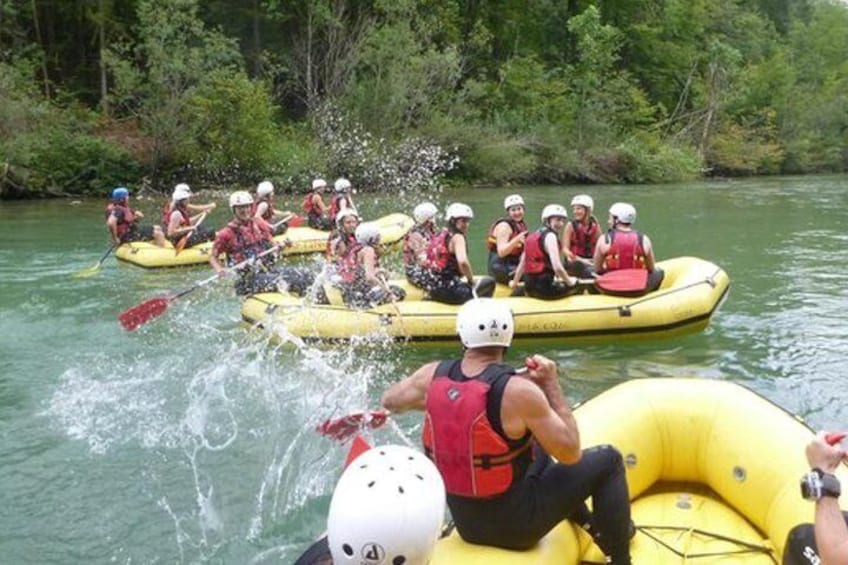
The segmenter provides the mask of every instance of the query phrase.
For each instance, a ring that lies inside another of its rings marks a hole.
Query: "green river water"
[[[240,324],[239,304],[228,283],[214,284],[174,303],[166,314],[133,333],[124,332],[116,320],[118,313],[149,298],[189,286],[212,273],[208,268],[146,271],[108,259],[97,276],[78,280],[68,275],[94,264],[108,246],[102,218],[103,201],[0,202],[0,533],[0,563],[289,563],[323,530],[331,492],[347,450],[312,431],[324,419],[375,405],[382,389],[426,360],[458,353],[458,347],[398,345],[298,349],[270,344],[262,334],[246,332]],[[817,427],[848,427],[845,362],[848,357],[848,236],[843,229],[848,200],[847,177],[797,177],[638,187],[536,187],[523,189],[533,227],[544,203],[568,203],[573,195],[586,190],[595,197],[601,219],[612,201],[631,201],[638,207],[638,227],[651,235],[658,259],[690,254],[712,260],[731,276],[731,291],[706,332],[670,340],[642,343],[544,346],[541,352],[558,360],[564,390],[576,402],[627,379],[660,376],[733,380],[747,385]],[[483,236],[509,189],[464,190],[461,196],[477,213],[472,228],[472,257],[478,272],[485,271]],[[416,441],[422,417],[409,414],[373,434],[378,443]],[[398,210],[409,211],[416,201],[410,196],[379,201],[361,195],[360,209],[368,218]],[[513,361],[536,349],[524,343],[508,353]],[[155,218],[159,203],[143,200],[138,206]],[[220,225],[227,216],[222,201],[211,224]],[[458,196],[446,192],[434,198],[443,206]]]

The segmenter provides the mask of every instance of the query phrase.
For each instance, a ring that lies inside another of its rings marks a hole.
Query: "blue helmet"
[[[129,197],[130,192],[127,188],[123,187],[118,187],[113,190],[111,194],[111,200],[121,200]]]

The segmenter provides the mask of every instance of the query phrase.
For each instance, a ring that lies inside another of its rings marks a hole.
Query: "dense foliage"
[[[266,177],[291,190],[303,190],[312,176],[350,175],[358,186],[389,192],[429,188],[442,177],[470,183],[547,182],[662,182],[703,176],[846,171],[848,157],[848,6],[836,0],[329,0],[0,0],[0,197],[103,192],[118,182],[164,190],[177,179],[202,184],[252,183]]]

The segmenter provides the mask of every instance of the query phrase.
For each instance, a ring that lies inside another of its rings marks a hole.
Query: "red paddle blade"
[[[172,299],[165,297],[158,297],[146,301],[136,306],[125,311],[118,316],[119,321],[125,330],[131,331],[154,318],[159,316],[166,311]]]
[[[839,444],[848,434],[844,432],[836,432],[832,433],[825,434],[825,442],[832,446]]]
[[[360,435],[356,435],[354,438],[345,461],[343,468],[346,468],[360,455],[371,448],[370,444]]]
[[[388,417],[388,413],[380,411],[373,411],[369,412],[361,412],[348,415],[344,417],[333,420],[326,420],[315,429],[323,435],[339,441],[345,441],[365,427],[374,429],[384,425]]]
[[[304,220],[302,216],[295,215],[287,222],[289,227],[300,227]]]
[[[648,275],[648,271],[644,269],[622,269],[606,273],[597,278],[595,282],[597,288],[603,291],[613,293],[634,293],[643,292],[647,289]]]

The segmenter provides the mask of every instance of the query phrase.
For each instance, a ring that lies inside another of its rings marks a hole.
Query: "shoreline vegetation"
[[[357,187],[376,192],[426,192],[443,183],[478,186],[512,184],[655,183],[738,176],[846,172],[848,164],[848,5],[836,0],[591,0],[474,2],[466,0],[168,0],[10,0],[0,3],[0,199],[104,195],[119,184],[147,194],[167,193],[175,182],[218,187],[252,184],[270,178],[281,192],[305,193],[312,177],[348,176]]]

